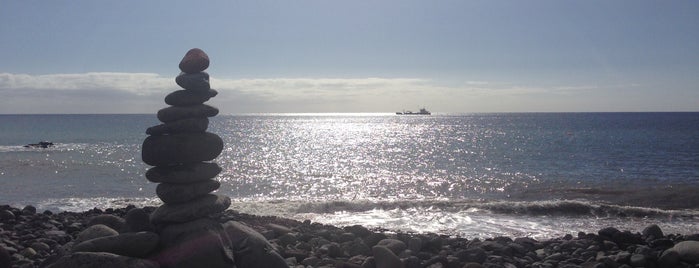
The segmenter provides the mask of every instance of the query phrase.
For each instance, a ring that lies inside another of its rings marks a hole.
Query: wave
[[[343,211],[352,212],[359,212],[377,209],[389,210],[396,209],[421,208],[427,210],[437,210],[449,212],[470,211],[476,211],[503,214],[538,216],[548,215],[553,216],[607,217],[668,218],[692,218],[699,217],[699,210],[667,210],[655,208],[627,206],[592,202],[581,200],[528,201],[500,201],[466,200],[453,201],[437,200],[421,200],[419,201],[336,201],[303,203],[298,205],[296,213],[331,213]]]

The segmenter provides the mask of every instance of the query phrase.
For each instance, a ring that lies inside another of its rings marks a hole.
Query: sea
[[[583,232],[594,232],[609,226],[638,233],[651,224],[658,224],[665,233],[699,234],[699,112],[668,113],[511,113],[435,114],[428,116],[384,114],[265,114],[221,115],[212,118],[208,131],[219,135],[224,141],[224,151],[215,160],[224,170],[215,178],[223,184],[217,192],[233,199],[230,209],[245,213],[277,216],[339,226],[360,225],[387,232],[431,233],[469,238],[484,238],[502,236],[545,239]],[[101,115],[0,115],[0,203],[20,207],[31,205],[42,211],[81,211],[128,206],[157,206],[162,204],[155,194],[155,184],[147,181],[144,174],[150,167],[141,161],[141,147],[147,127],[159,124],[155,115]],[[27,148],[22,145],[50,140],[55,145],[48,148]]]

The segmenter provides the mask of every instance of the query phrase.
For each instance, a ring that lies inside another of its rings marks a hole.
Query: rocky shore
[[[289,267],[376,267],[380,268],[399,267],[454,267],[458,268],[499,267],[699,267],[699,234],[693,235],[664,234],[659,226],[650,226],[640,231],[621,231],[611,227],[600,230],[596,233],[583,233],[542,241],[526,238],[497,237],[480,240],[445,236],[434,234],[415,234],[384,232],[380,230],[369,230],[359,225],[340,228],[307,221],[303,222],[281,218],[250,215],[228,210],[210,217],[220,223],[235,222],[251,228],[259,237],[258,243],[270,244]],[[39,212],[33,207],[18,208],[0,205],[0,267],[50,267],[63,257],[87,247],[94,246],[101,237],[118,237],[130,239],[128,251],[140,251],[135,247],[148,247],[148,236],[124,236],[134,230],[147,230],[152,227],[147,219],[156,208],[152,207],[138,208],[132,206],[105,210],[95,209],[79,213],[69,212],[53,213],[49,211]],[[232,241],[237,267],[263,267],[261,259],[254,258],[254,238],[241,241]],[[166,267],[168,262],[146,253],[140,258],[149,265],[135,264],[130,267]],[[111,256],[107,252],[99,257]]]

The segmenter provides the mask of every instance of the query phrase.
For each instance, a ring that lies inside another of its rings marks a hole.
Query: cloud
[[[595,107],[602,97],[607,103],[599,110],[612,110],[625,107],[629,94],[614,94],[614,92],[626,92],[633,88],[638,88],[639,84],[615,85],[530,85],[498,81],[439,81],[421,78],[266,78],[232,79],[211,77],[212,88],[219,90],[219,95],[208,103],[220,108],[222,114],[241,113],[292,112],[392,112],[425,106],[439,112],[493,112],[542,111],[573,111],[588,107]],[[48,74],[40,75],[0,73],[0,113],[154,113],[167,105],[162,100],[168,93],[179,89],[172,78],[153,73],[131,73],[93,72],[76,74]]]

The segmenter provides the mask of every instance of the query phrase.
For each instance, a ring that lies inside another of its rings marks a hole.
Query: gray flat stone
[[[206,217],[209,215],[219,213],[225,211],[230,206],[231,202],[229,197],[221,195],[208,194],[203,197],[188,202],[179,204],[165,204],[156,209],[150,216],[151,222],[155,225],[166,223],[178,223],[190,221]]]
[[[189,118],[211,117],[216,116],[220,111],[216,108],[205,104],[198,104],[200,105],[184,106],[172,106],[158,110],[157,117],[161,122],[166,123]]]
[[[201,133],[179,134],[157,136],[150,136],[145,139],[142,146],[142,160],[147,164],[153,166],[168,166],[200,162],[213,160],[220,154],[223,149],[223,142],[219,136],[214,133]]]
[[[189,106],[193,105],[202,104],[207,101],[211,98],[215,97],[219,93],[213,89],[200,91],[190,90],[178,90],[171,93],[166,96],[164,100],[166,104],[174,106]]]
[[[198,118],[189,118],[170,122],[151,127],[146,130],[146,134],[151,135],[178,134],[176,133],[202,133],[206,131],[208,127],[209,121],[207,117],[202,117]]]
[[[180,184],[160,183],[156,188],[156,194],[165,204],[172,204],[183,203],[203,196],[219,188],[221,184],[215,180],[207,180],[199,182],[187,184]]]
[[[201,162],[199,163],[172,166],[160,167],[153,167],[146,172],[146,177],[149,181],[158,183],[162,182],[169,183],[179,183],[184,184],[207,180],[216,177],[223,169],[215,163],[205,162]]]

